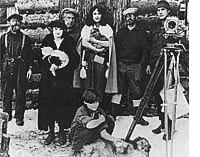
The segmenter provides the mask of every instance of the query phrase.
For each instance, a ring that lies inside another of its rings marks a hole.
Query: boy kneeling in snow
[[[101,138],[115,143],[122,140],[116,138],[112,136],[111,135],[113,131],[115,123],[114,124],[114,119],[111,115],[106,115],[104,111],[99,107],[99,103],[100,99],[99,97],[93,89],[87,89],[83,94],[82,98],[84,102],[84,103],[77,111],[73,121],[71,125],[71,130],[69,134],[69,139],[72,144],[73,149],[77,152],[85,145],[95,142],[97,139]]]

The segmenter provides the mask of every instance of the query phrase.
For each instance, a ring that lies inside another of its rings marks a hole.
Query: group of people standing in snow
[[[143,74],[146,73],[150,75],[152,72],[161,50],[165,43],[162,34],[165,33],[163,27],[164,22],[170,13],[170,6],[168,2],[164,1],[159,1],[156,6],[157,15],[158,17],[152,24],[150,30],[150,36],[148,37],[145,31],[137,22],[138,12],[138,8],[129,8],[123,11],[123,15],[125,20],[125,27],[121,28],[115,35],[105,10],[102,6],[98,5],[91,8],[84,25],[81,30],[76,23],[79,17],[79,13],[75,10],[71,8],[66,8],[61,11],[62,20],[55,20],[50,23],[51,33],[46,36],[42,41],[40,66],[42,75],[39,91],[38,120],[38,126],[39,130],[50,131],[44,143],[47,145],[51,144],[55,138],[55,123],[58,122],[59,128],[59,142],[62,146],[66,141],[65,129],[70,128],[69,138],[75,150],[80,150],[85,145],[100,138],[115,142],[121,140],[111,136],[114,126],[115,118],[107,114],[104,110],[105,104],[106,94],[115,95],[121,95],[121,103],[125,103],[127,111],[131,111],[134,105],[132,100],[138,100],[142,98],[145,88],[143,85]],[[33,51],[31,48],[31,41],[29,37],[20,31],[22,16],[18,14],[12,14],[7,20],[10,26],[9,31],[1,36],[1,46],[0,50],[2,78],[3,104],[3,111],[8,113],[10,121],[12,118],[12,104],[13,88],[16,92],[16,105],[15,112],[16,124],[20,126],[24,126],[26,80],[31,77],[33,65]],[[164,128],[164,114],[161,110],[162,100],[159,93],[163,86],[163,79],[161,76],[153,92],[161,125],[152,132],[159,134]],[[82,96],[82,104],[72,106],[71,104],[73,95],[72,90],[75,88],[80,89]],[[111,102],[106,104],[110,110],[109,114],[117,116],[111,109],[117,105]],[[139,124],[148,126],[148,122],[141,118]],[[129,96],[127,100],[127,92]],[[126,98],[127,101],[123,102]],[[169,120],[169,126],[171,125]]]

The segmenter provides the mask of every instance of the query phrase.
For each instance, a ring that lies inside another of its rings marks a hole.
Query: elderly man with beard
[[[66,26],[66,31],[68,35],[72,37],[75,41],[77,43],[80,36],[80,28],[78,27],[78,23],[77,23],[79,16],[79,14],[75,9],[71,8],[64,8],[61,12],[62,17]]]
[[[139,100],[143,96],[142,81],[142,67],[147,63],[148,59],[148,42],[145,32],[137,23],[138,8],[127,8],[123,13],[123,14],[125,18],[126,26],[118,31],[116,37],[116,48],[117,62],[118,82],[118,86],[119,94],[122,94],[122,98],[121,103],[122,103],[124,97],[127,97],[127,93],[129,93],[128,99],[125,104],[126,110],[132,114],[133,114],[133,101],[131,100]],[[142,125],[148,125],[149,123],[142,118],[141,118],[139,122],[138,123]]]
[[[78,26],[78,22],[79,14],[75,9],[71,8],[65,8],[61,10],[61,15],[63,19],[65,24],[66,34],[73,38],[75,42],[76,45],[80,45],[76,43],[81,40],[79,40],[80,36],[80,31],[81,31],[79,27]],[[83,91],[82,90],[80,84],[80,63],[79,66],[75,69],[74,74],[73,83],[73,87],[71,91],[73,96],[71,99],[71,106],[69,111],[68,112],[68,121],[71,123],[78,107],[80,107],[76,104],[80,104],[81,100],[81,96]],[[66,128],[68,128],[68,125],[66,125]],[[76,49],[78,50],[80,47]]]
[[[7,19],[9,26],[9,31],[3,34],[0,39],[0,55],[1,63],[2,83],[2,87],[3,107],[3,111],[8,113],[9,117],[9,122],[12,118],[12,103],[13,91],[15,88],[16,96],[16,103],[15,112],[16,124],[20,126],[24,126],[24,121],[25,103],[26,81],[28,79],[30,79],[32,72],[32,61],[33,63],[32,56],[31,39],[26,35],[20,31],[21,27],[21,22],[23,18],[21,15],[17,14],[11,14]]]

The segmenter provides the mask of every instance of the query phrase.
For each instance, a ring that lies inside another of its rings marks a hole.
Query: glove
[[[60,66],[62,62],[61,61],[59,58],[60,57],[52,56],[51,55],[50,59],[49,59],[51,64],[55,64],[56,66]]]
[[[95,113],[94,118],[94,119],[98,119],[100,115],[98,114],[100,113]]]

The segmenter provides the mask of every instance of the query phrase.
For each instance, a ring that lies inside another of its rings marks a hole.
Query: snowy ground
[[[133,139],[138,136],[145,137],[150,143],[152,148],[150,152],[150,157],[164,157],[166,156],[165,152],[166,148],[166,143],[162,138],[162,137],[164,133],[162,133],[158,135],[152,133],[152,129],[156,128],[160,123],[159,122],[158,117],[144,117],[145,120],[149,121],[149,126],[145,126],[137,125],[131,137],[131,139]],[[176,132],[174,136],[174,140],[173,157],[189,157],[189,119],[183,118],[182,119],[178,119],[176,125]],[[117,122],[116,120],[116,127],[113,134],[115,136],[124,138],[126,135],[128,131],[130,125],[132,121],[132,117],[130,116],[128,117],[119,117]]]
[[[56,142],[48,146],[43,145],[43,142],[48,133],[44,132],[38,131],[37,126],[37,110],[27,110],[25,114],[25,125],[21,127],[16,125],[14,118],[8,125],[8,133],[11,138],[9,150],[10,157],[66,157],[70,156],[70,147],[68,142],[63,146],[58,146]],[[159,125],[158,117],[144,117],[150,124],[149,126],[145,126],[137,125],[131,137],[133,139],[138,136],[145,137],[150,143],[152,147],[150,153],[150,157],[165,157],[165,150],[166,148],[165,141],[162,140],[163,133],[158,135],[152,134],[151,130]],[[176,128],[176,132],[174,138],[174,142],[173,157],[189,157],[189,119],[185,118],[177,119]],[[114,130],[113,135],[120,138],[125,138],[130,125],[132,121],[132,116],[126,116],[121,117],[117,117],[116,126]]]

